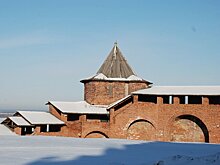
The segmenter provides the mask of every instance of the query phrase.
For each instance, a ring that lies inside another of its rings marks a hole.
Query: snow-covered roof
[[[23,117],[15,116],[11,117],[7,117],[12,121],[17,125],[20,126],[30,126],[31,124],[26,121]]]
[[[108,114],[107,109],[106,111],[107,106],[101,105],[93,105],[89,104],[85,101],[73,102],[63,102],[53,101],[49,101],[48,104],[51,104],[61,111],[62,113],[66,113],[81,114]]]
[[[18,113],[29,122],[34,125],[41,124],[64,124],[64,122],[60,120],[51,114],[47,112],[33,111],[19,111],[16,113]]]
[[[127,96],[111,104],[107,107],[108,110],[117,105],[125,100],[126,100],[132,96],[130,95]]]
[[[144,89],[133,92],[133,94],[137,94],[154,95],[211,95],[215,96],[220,95],[220,86],[153,86],[150,88]]]
[[[110,78],[106,76],[102,73],[99,73],[95,75],[87,78],[81,81],[92,80],[99,80],[114,81],[147,81],[135,75],[132,75],[127,78],[117,77],[119,78],[115,77],[117,78]]]

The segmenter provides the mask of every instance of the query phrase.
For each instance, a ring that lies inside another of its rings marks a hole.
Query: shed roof
[[[23,118],[23,117],[18,116],[14,116],[12,117],[7,117],[12,121],[17,125],[20,126],[30,126],[32,125]]]
[[[144,89],[133,92],[133,94],[137,94],[154,95],[207,95],[220,96],[220,86],[153,86],[150,88]]]
[[[60,120],[51,114],[47,112],[33,111],[19,111],[16,113],[18,113],[29,122],[34,125],[49,124],[53,124],[57,125],[64,124],[64,122]]]
[[[81,114],[108,114],[107,109],[106,111],[107,106],[101,105],[92,105],[86,102],[87,101],[71,102],[63,102],[53,101],[49,101],[48,104],[51,104],[61,111],[63,113]]]

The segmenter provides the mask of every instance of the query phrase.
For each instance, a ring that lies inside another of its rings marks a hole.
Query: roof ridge
[[[105,75],[106,77],[111,78],[127,78],[132,75],[136,75],[129,64],[128,65],[127,61],[120,50],[117,44],[115,41],[114,46],[107,57],[104,62],[99,69],[97,73],[97,74],[101,73]]]

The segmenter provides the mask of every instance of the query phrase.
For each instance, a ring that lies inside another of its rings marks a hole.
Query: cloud
[[[48,44],[54,41],[49,37],[43,34],[39,34],[33,33],[31,34],[24,34],[19,36],[15,36],[8,38],[0,39],[0,49],[5,49],[12,48],[23,47],[37,45]]]

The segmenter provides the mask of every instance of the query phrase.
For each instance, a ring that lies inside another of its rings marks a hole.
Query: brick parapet
[[[122,107],[118,109],[118,110],[114,112],[115,124],[111,125],[110,133],[112,137],[119,138],[127,138],[127,133],[129,125],[136,120],[142,119],[148,121],[154,125],[155,129],[155,137],[150,137],[149,141],[150,140],[169,141],[171,137],[170,131],[172,131],[173,124],[179,116],[186,115],[194,116],[203,122],[206,126],[209,132],[209,142],[216,143],[220,143],[220,122],[219,124],[220,118],[220,106],[216,105],[188,104],[159,104],[140,102],[135,102],[135,100],[133,104],[126,108]],[[148,133],[152,135],[152,131]]]
[[[209,98],[205,96],[203,96],[202,99],[202,104],[205,105],[209,105]]]

